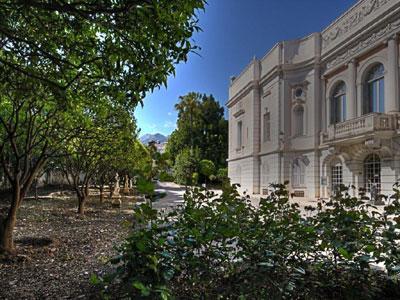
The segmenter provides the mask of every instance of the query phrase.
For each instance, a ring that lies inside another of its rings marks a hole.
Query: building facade
[[[290,192],[296,197],[311,199],[328,197],[339,184],[352,185],[357,188],[377,189],[384,194],[391,194],[393,183],[400,179],[400,97],[399,64],[400,0],[361,0],[320,33],[314,33],[302,39],[277,43],[261,60],[254,58],[238,77],[231,79],[227,105],[229,112],[229,147],[228,170],[232,183],[240,183],[242,191],[257,195],[266,194],[270,183],[289,181]]]

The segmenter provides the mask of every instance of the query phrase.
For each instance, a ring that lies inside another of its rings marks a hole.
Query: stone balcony
[[[382,113],[373,113],[366,115],[329,126],[326,133],[323,134],[322,138],[322,142],[328,144],[367,137],[378,134],[378,137],[392,136],[395,133],[400,130],[400,116],[395,114],[391,115]]]

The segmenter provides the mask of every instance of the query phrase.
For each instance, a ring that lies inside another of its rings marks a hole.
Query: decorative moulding
[[[363,51],[371,46],[386,36],[394,33],[394,31],[400,28],[400,20],[395,20],[384,27],[374,32],[365,39],[360,42],[356,45],[327,63],[327,68],[330,69],[338,66],[342,64],[347,62]]]
[[[355,5],[354,8],[349,11],[324,31],[322,35],[322,48],[325,49],[331,44],[352,30],[369,16],[377,11],[382,7],[389,3],[393,3],[398,0],[367,0],[365,1],[360,1],[360,3]]]
[[[235,114],[234,112],[234,117],[237,118],[242,115],[245,114],[245,110],[243,109],[239,109]]]

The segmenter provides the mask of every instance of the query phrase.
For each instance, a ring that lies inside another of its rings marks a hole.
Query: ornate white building
[[[290,190],[295,196],[311,199],[328,197],[337,184],[353,185],[357,188],[364,187],[368,190],[375,185],[383,194],[391,194],[394,181],[400,180],[400,135],[399,62],[400,0],[360,0],[321,33],[314,33],[302,39],[277,43],[262,59],[253,59],[240,75],[231,80],[228,103],[229,115],[229,176],[233,183],[237,183],[250,194],[265,194],[270,183],[289,181]]]

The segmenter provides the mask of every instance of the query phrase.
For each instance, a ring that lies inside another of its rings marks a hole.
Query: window
[[[342,166],[341,164],[337,164],[331,167],[331,188],[332,192],[336,191],[343,183],[343,173]]]
[[[240,150],[242,149],[242,143],[243,145],[242,136],[243,136],[242,131],[242,121],[239,121],[237,125],[237,149]]]
[[[336,86],[332,95],[331,102],[331,124],[335,124],[337,123],[344,122],[346,119],[346,86],[344,82],[342,82]]]
[[[304,110],[303,106],[299,105],[295,107],[294,112],[294,125],[293,132],[294,136],[299,136],[304,135]]]
[[[263,141],[265,142],[270,141],[270,112],[266,111],[263,117]]]
[[[379,193],[381,186],[381,164],[379,156],[375,154],[370,154],[372,155],[367,156],[365,160],[364,161],[364,185],[367,192],[371,192],[371,187],[375,187]]]
[[[304,186],[305,182],[305,166],[303,162],[299,159],[295,159],[293,162],[292,167],[292,186],[295,187],[299,187]]]
[[[384,67],[382,64],[378,64],[370,70],[367,76],[364,89],[365,89],[364,105],[363,109],[363,113],[366,114],[374,112],[384,112]]]

